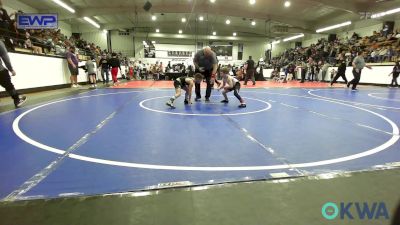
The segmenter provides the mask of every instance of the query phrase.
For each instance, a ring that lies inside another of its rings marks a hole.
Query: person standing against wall
[[[397,61],[394,67],[392,72],[388,75],[390,76],[392,73],[392,79],[391,83],[389,87],[399,87],[397,80],[399,76],[400,72],[400,65],[399,61]]]
[[[354,79],[347,84],[348,89],[352,84],[352,91],[357,91],[357,86],[359,83],[361,77],[361,73],[364,67],[367,67],[368,69],[372,69],[370,66],[366,65],[364,58],[365,56],[365,52],[361,51],[358,54],[358,56],[354,58],[352,65],[353,67],[353,71]]]
[[[306,76],[307,72],[307,67],[308,69],[307,63],[305,61],[301,61],[300,64],[301,65],[298,65],[296,69],[301,69],[301,79],[300,83],[304,83],[305,81]]]
[[[329,68],[331,66],[329,62],[328,61],[324,61],[326,62],[323,62],[323,65],[321,69],[322,73],[321,71],[321,82],[325,82],[325,78]]]
[[[122,72],[121,67],[121,63],[119,59],[118,60],[117,55],[116,53],[112,53],[112,57],[109,61],[109,63],[111,67],[111,72],[113,81],[113,85],[115,86],[119,84],[118,77],[117,79],[118,72],[118,68],[120,72],[121,70]]]
[[[79,83],[78,85],[77,76],[79,75],[79,71],[78,66],[79,62],[77,57],[75,53],[75,47],[73,46],[71,46],[69,50],[66,54],[67,61],[68,63],[68,67],[71,74],[70,78],[71,82],[71,87],[74,88],[80,87]]]
[[[99,62],[99,67],[101,71],[102,81],[103,79],[103,84],[108,84],[109,82],[109,71],[110,67],[106,54],[103,54],[102,57]],[[104,75],[105,73],[106,77]]]
[[[96,79],[96,74],[95,65],[93,61],[94,59],[93,55],[91,58],[92,59],[87,60],[85,67],[89,76],[89,80],[91,85],[91,88],[97,88]]]
[[[255,79],[254,73],[255,71],[255,63],[253,59],[252,61],[252,56],[249,56],[249,60],[247,60],[246,65],[247,63],[246,74],[244,84],[245,85],[247,85],[248,80],[251,79],[253,83],[254,86],[256,84]]]
[[[308,81],[314,81],[315,71],[315,67],[314,65],[315,63],[312,57],[309,57],[308,60],[307,68],[308,76]]]
[[[16,91],[11,79],[9,72],[11,72],[12,76],[16,76],[16,73],[11,64],[10,58],[9,58],[7,50],[4,43],[0,40],[0,85],[5,88],[9,95],[13,98],[15,107],[17,108],[21,106],[26,102],[27,98],[24,96],[22,96]],[[5,67],[3,67],[3,63],[4,61]]]
[[[218,65],[217,57],[210,47],[206,46],[203,50],[198,51],[195,55],[193,60],[195,67],[195,73],[201,73],[204,77],[206,80],[207,86],[205,98],[206,103],[207,102],[211,101],[209,99],[211,95],[211,89],[215,81]],[[200,83],[196,83],[195,85],[195,89],[196,95],[195,101],[199,101],[201,98],[200,85],[201,87]]]

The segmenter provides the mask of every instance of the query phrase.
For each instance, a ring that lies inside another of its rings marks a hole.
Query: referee
[[[357,91],[357,88],[356,88],[359,83],[361,76],[362,69],[365,67],[372,69],[370,66],[366,65],[364,58],[365,56],[365,52],[361,51],[357,54],[359,55],[354,59],[352,64],[353,68],[353,73],[354,79],[347,84],[347,88],[348,86],[349,88],[352,83],[352,91]]]
[[[207,46],[202,50],[198,51],[195,55],[193,60],[195,67],[195,73],[201,73],[204,77],[206,80],[207,86],[206,90],[205,101],[207,102],[211,101],[209,99],[211,95],[211,91],[212,87],[214,84],[216,76],[218,65],[218,63],[216,55],[212,50],[211,48]],[[195,101],[199,101],[201,98],[200,87],[201,83],[196,83],[195,86],[195,90],[196,96]]]
[[[9,72],[10,71],[13,77],[17,74],[16,73],[12,67],[8,54],[7,50],[3,42],[1,40],[0,42],[0,85],[5,88],[9,95],[13,98],[15,107],[17,108],[21,106],[25,103],[27,98],[24,96],[20,96],[18,92],[15,90],[14,86],[11,81],[11,78]],[[6,67],[7,68],[3,67],[2,61],[3,61]]]

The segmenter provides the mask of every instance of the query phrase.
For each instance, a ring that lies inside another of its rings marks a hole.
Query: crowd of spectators
[[[35,54],[46,54],[64,56],[68,48],[72,46],[77,47],[79,54],[91,57],[97,58],[103,54],[108,54],[107,50],[103,50],[98,46],[93,43],[89,43],[78,36],[74,35],[68,38],[66,35],[62,34],[60,29],[30,30],[26,30],[18,29],[16,21],[16,15],[25,13],[21,11],[15,12],[10,14],[3,8],[0,0],[0,38],[3,39],[9,51],[28,50]]]
[[[366,63],[373,63],[395,62],[400,59],[400,28],[392,31],[386,26],[379,32],[374,31],[371,36],[360,37],[356,32],[341,39],[330,41],[323,38],[316,43],[308,47],[299,47],[287,50],[277,57],[273,58],[263,66],[256,66],[262,68],[275,68],[278,72],[282,69],[289,73],[297,67],[306,67],[310,75],[318,74],[321,69],[328,66],[335,66],[339,57],[342,56],[346,61],[349,66],[360,50],[366,52]],[[85,59],[96,59],[97,65],[102,58],[111,58],[111,53],[101,49],[100,47],[93,43],[88,42],[76,35],[69,37],[61,33],[61,29],[31,30],[22,30],[17,28],[16,15],[24,12],[20,11],[9,14],[2,6],[1,0],[0,1],[0,39],[3,39],[9,51],[28,50],[35,54],[43,54],[58,55],[63,57],[70,47],[74,46],[79,54],[88,57]],[[155,74],[163,74],[169,71],[178,71],[182,73],[191,72],[190,68],[180,65],[172,65],[168,64],[165,68],[162,64],[143,64],[137,61],[131,63],[118,52],[118,58],[123,59],[127,67],[133,67],[134,73],[139,75],[138,78],[142,77],[147,79],[148,75]],[[239,67],[231,66],[233,74],[243,71],[244,65]]]
[[[292,68],[306,63],[308,68],[312,67],[319,68],[326,64],[335,65],[340,55],[346,59],[347,65],[350,66],[353,59],[357,56],[357,52],[362,51],[366,52],[366,63],[378,63],[395,62],[400,59],[400,29],[397,29],[390,33],[386,27],[379,32],[374,31],[371,36],[360,37],[357,33],[353,33],[351,37],[348,36],[341,39],[337,39],[330,42],[324,38],[308,47],[298,47],[294,49],[289,49],[285,51],[277,57],[274,57],[268,64],[270,68]]]

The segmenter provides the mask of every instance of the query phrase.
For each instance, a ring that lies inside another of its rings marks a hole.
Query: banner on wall
[[[24,14],[18,13],[16,16],[17,25],[17,29],[58,29],[58,14]]]
[[[168,51],[168,57],[192,57],[192,52],[190,51]]]
[[[231,56],[217,56],[218,61],[232,61],[233,59],[233,57]]]

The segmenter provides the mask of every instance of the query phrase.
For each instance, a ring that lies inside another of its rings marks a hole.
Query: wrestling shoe
[[[19,108],[20,107],[26,102],[27,98],[26,96],[20,96],[18,99],[14,100],[14,104],[16,108]]]
[[[247,107],[245,103],[241,103],[238,107],[241,108],[246,108]]]
[[[166,102],[166,105],[174,109],[175,108],[172,102],[171,101],[167,101],[169,102]]]

